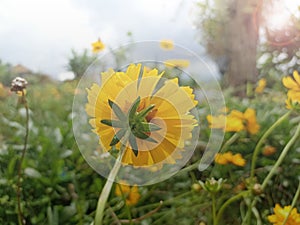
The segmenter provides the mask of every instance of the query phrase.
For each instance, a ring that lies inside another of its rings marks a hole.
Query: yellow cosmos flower
[[[160,47],[165,50],[170,50],[174,49],[174,44],[172,40],[171,40],[163,39],[165,40],[161,40],[160,43]]]
[[[215,162],[218,164],[225,165],[229,164],[233,164],[237,166],[241,166],[241,167],[245,166],[246,162],[246,161],[242,156],[240,153],[235,154],[231,154],[233,153],[229,151],[225,153],[217,153],[215,157]]]
[[[298,72],[294,70],[293,75],[294,76],[287,76],[282,79],[282,82],[285,87],[289,89],[287,94],[286,107],[289,109],[291,109],[298,105],[299,107],[300,103],[300,76]]]
[[[246,161],[239,152],[238,154],[233,155],[231,161],[231,163],[237,166],[243,167],[244,165],[245,167]]]
[[[126,146],[122,160],[123,165],[132,165],[136,167],[144,167],[163,164],[165,163],[174,164],[176,160],[182,158],[181,153],[185,147],[185,141],[192,139],[192,132],[195,126],[197,126],[197,120],[189,113],[197,104],[190,87],[179,87],[177,78],[170,80],[162,78],[163,73],[159,74],[156,69],[150,70],[142,69],[140,64],[137,65],[131,64],[128,68],[126,72],[116,72],[111,69],[107,72],[102,73],[102,85],[94,84],[88,90],[88,102],[86,106],[86,111],[91,118],[90,123],[94,129],[93,130],[99,137],[99,141],[105,151],[119,150],[124,134],[130,132],[128,140],[121,144]]]
[[[232,152],[228,151],[230,152],[222,153],[224,154],[220,153],[217,153],[215,157],[215,162],[222,165],[225,165],[230,163],[233,155]]]
[[[190,64],[189,60],[181,59],[172,59],[164,61],[165,66],[171,68],[187,68]]]
[[[226,125],[226,116],[222,114],[217,116],[207,115],[207,120],[209,123],[209,127],[215,129],[224,129]]]
[[[291,90],[298,91],[300,91],[300,76],[298,72],[299,71],[294,71],[293,74],[293,76],[287,76],[282,79],[283,85],[287,88]]]
[[[227,132],[238,132],[243,130],[247,130],[250,134],[256,134],[259,130],[260,127],[256,119],[256,113],[254,109],[249,108],[243,113],[241,112],[236,110],[232,110],[228,115],[223,114],[216,116],[208,115],[207,118],[210,128],[218,129],[222,129]],[[226,121],[226,123],[223,122]]]
[[[276,204],[274,210],[274,214],[269,216],[268,217],[269,222],[270,222],[274,225],[282,225],[286,218],[288,217],[288,218],[285,224],[288,225],[300,225],[300,214],[298,213],[296,208],[291,209],[291,206],[284,206],[284,208],[283,208],[278,204]]]
[[[122,181],[122,184],[117,184],[115,190],[116,197],[117,196],[124,196],[126,200],[125,202],[127,206],[132,206],[137,204],[141,196],[138,189],[137,185],[130,187],[126,182]]]
[[[259,131],[260,127],[260,126],[257,122],[256,117],[256,113],[254,109],[248,108],[244,113],[244,118],[246,121],[246,130],[251,134],[255,134]]]
[[[266,86],[267,82],[265,78],[263,78],[259,80],[258,83],[257,88],[256,86],[255,92],[259,94],[263,93],[264,90]]]
[[[103,42],[102,42],[99,38],[96,42],[92,43],[92,49],[93,53],[97,53],[103,50],[104,50],[105,46]]]

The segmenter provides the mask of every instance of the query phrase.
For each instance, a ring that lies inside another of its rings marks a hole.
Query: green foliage
[[[80,78],[91,64],[97,57],[96,55],[90,55],[89,51],[86,49],[81,53],[79,53],[73,49],[72,48],[71,54],[72,54],[68,62],[67,69],[73,72],[74,73],[76,78]]]
[[[99,194],[106,180],[92,170],[82,157],[76,145],[72,130],[71,113],[73,96],[77,81],[61,83],[50,81],[37,83],[28,87],[27,95],[30,111],[30,125],[29,144],[23,165],[22,198],[22,207],[28,224],[65,224],[90,224],[93,220]],[[184,170],[168,180],[154,185],[139,188],[141,198],[136,206],[127,207],[121,196],[116,196],[113,189],[106,208],[104,219],[104,224],[116,224],[118,220],[128,220],[128,211],[132,218],[140,218],[158,207],[158,210],[141,220],[140,224],[146,225],[175,224],[198,224],[202,221],[210,225],[212,220],[211,205],[211,198],[205,190],[194,187],[198,180],[204,181],[208,178],[214,177],[226,180],[221,190],[217,194],[216,204],[218,209],[225,201],[247,189],[250,165],[253,152],[257,142],[262,135],[286,110],[284,105],[285,95],[283,91],[274,87],[266,89],[263,94],[242,99],[234,97],[229,89],[224,91],[228,108],[243,111],[250,107],[256,110],[258,121],[261,127],[260,132],[254,136],[244,132],[240,132],[238,138],[225,149],[237,153],[241,153],[247,162],[245,167],[230,165],[221,165],[214,163],[206,171],[198,172],[197,167],[204,149],[203,145],[208,141],[210,131],[206,118],[209,113],[209,106],[203,103],[200,110],[201,134],[198,148]],[[17,224],[16,195],[17,167],[23,145],[24,129],[24,109],[18,102],[17,95],[11,95],[0,101],[0,122],[0,225]],[[300,176],[299,165],[300,153],[299,149],[300,143],[298,139],[277,172],[270,182],[262,195],[258,196],[260,202],[256,206],[263,224],[268,224],[267,217],[276,203],[290,205],[299,182],[296,178]],[[264,156],[260,151],[256,169],[256,178],[258,183],[262,182],[295,130],[295,126],[299,123],[299,116],[293,114],[289,120],[285,120],[278,128],[274,130],[264,144],[274,146],[278,151],[272,156]],[[242,199],[233,203],[226,209],[222,219],[222,224],[240,225],[242,220],[241,216],[247,213],[247,204]],[[234,133],[226,133],[224,143],[232,137]],[[256,218],[252,217],[252,224],[256,224]]]

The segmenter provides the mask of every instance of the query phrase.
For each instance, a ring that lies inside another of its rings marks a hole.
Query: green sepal
[[[126,124],[124,122],[116,120],[112,120],[104,119],[100,121],[102,123],[109,126],[113,127],[122,128],[126,127]]]
[[[161,130],[161,129],[162,128],[157,125],[153,123],[141,122],[142,128],[144,133],[145,132],[151,132]]]
[[[140,131],[135,131],[133,132],[136,137],[150,142],[157,143],[157,141],[152,138],[148,135],[147,134]]]
[[[111,141],[110,146],[113,146],[117,144],[125,134],[127,130],[125,129],[120,129],[114,136]]]
[[[138,96],[138,97],[133,103],[130,109],[128,115],[129,115],[129,119],[131,122],[134,118],[138,108],[140,104],[140,96]]]
[[[149,106],[138,113],[137,118],[139,118],[140,119],[146,117],[144,116],[148,116],[146,115],[156,106],[154,105],[153,104]]]
[[[135,136],[131,133],[129,136],[129,142],[131,146],[131,148],[133,152],[136,157],[138,156],[138,147],[137,145]]]
[[[123,113],[121,109],[117,104],[110,100],[108,100],[108,102],[110,106],[114,112],[117,117],[118,117],[121,122],[125,122],[127,119],[126,115]]]

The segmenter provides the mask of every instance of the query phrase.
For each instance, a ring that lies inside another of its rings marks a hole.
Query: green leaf
[[[108,102],[110,106],[114,112],[117,117],[118,117],[120,121],[124,122],[127,121],[127,117],[126,116],[121,109],[117,104],[110,100],[108,100]]]

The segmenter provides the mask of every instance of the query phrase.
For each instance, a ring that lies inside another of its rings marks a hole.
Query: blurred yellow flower
[[[217,116],[207,115],[207,120],[209,123],[209,127],[215,129],[224,129],[226,125],[226,116],[222,114]]]
[[[254,109],[248,108],[244,113],[244,118],[246,121],[246,130],[251,134],[255,134],[259,131],[260,127],[260,126],[257,122],[256,117],[256,113]]]
[[[268,146],[270,145],[266,146],[265,146],[262,151],[262,154],[265,156],[269,156],[274,154],[275,152],[276,154],[276,148],[272,146]]]
[[[298,72],[299,71],[294,71],[293,74],[293,76],[287,76],[282,79],[283,85],[287,88],[291,90],[298,91],[300,91],[300,76]]]
[[[255,92],[259,94],[263,93],[264,90],[266,86],[267,82],[265,78],[263,78],[259,80],[257,86],[255,90]]]
[[[1,82],[0,84],[0,98],[3,98],[7,96],[8,94],[8,92],[5,87]]]
[[[270,222],[274,225],[282,225],[286,218],[288,217],[287,221],[286,221],[285,225],[300,225],[300,214],[298,213],[296,208],[291,209],[291,206],[284,206],[284,208],[283,208],[278,204],[276,204],[274,209],[274,213],[273,215],[269,215],[268,218],[269,222]]]
[[[171,40],[163,39],[165,40],[161,40],[160,43],[160,47],[165,50],[170,50],[174,49],[174,42]]]
[[[104,151],[110,151],[113,145],[118,151],[120,148],[120,134],[125,130],[124,126],[129,126],[130,132],[128,143],[122,143],[126,146],[122,160],[123,165],[132,165],[136,167],[144,167],[162,164],[164,163],[173,164],[182,157],[180,152],[184,151],[186,141],[192,139],[192,132],[194,128],[198,124],[194,116],[190,114],[190,110],[196,106],[197,102],[194,98],[193,91],[189,86],[182,87],[178,85],[178,79],[166,80],[163,82],[162,77],[163,73],[159,74],[156,68],[147,72],[145,68],[142,70],[141,64],[136,65],[132,64],[128,67],[126,72],[116,72],[111,69],[107,72],[102,73],[102,79],[101,86],[94,84],[88,90],[88,102],[86,106],[86,111],[91,118],[90,123],[94,129],[93,131],[99,136],[99,141],[104,148]],[[135,108],[134,115],[138,120],[128,118],[126,115],[131,115],[132,108]],[[157,89],[158,82],[164,83]]]
[[[238,115],[240,112],[234,110],[227,116],[226,121],[226,126],[224,130],[227,132],[237,132],[241,131],[245,129],[243,122],[243,118]],[[241,115],[243,115],[242,112]]]
[[[241,112],[236,110],[232,110],[228,115],[223,114],[216,116],[209,115],[208,114],[207,119],[209,123],[209,127],[215,129],[222,129],[227,132],[238,132],[243,130],[247,130],[250,134],[256,134],[259,130],[260,127],[256,119],[256,113],[254,109],[249,108],[243,113]]]
[[[215,162],[222,165],[225,165],[230,163],[233,155],[232,152],[228,151],[230,152],[222,153],[217,153],[215,157]]]
[[[136,205],[138,202],[141,196],[138,189],[137,185],[135,185],[131,187],[124,181],[122,181],[122,184],[117,184],[115,190],[116,197],[117,196],[124,196],[126,200],[126,205],[131,206]]]
[[[105,46],[103,42],[99,39],[97,41],[91,44],[92,45],[92,49],[93,53],[97,53],[103,50],[104,50]]]
[[[171,59],[164,61],[165,66],[171,68],[187,68],[190,64],[189,60],[181,59]]]
[[[241,167],[245,166],[246,162],[246,161],[242,156],[240,153],[235,154],[231,154],[233,153],[229,151],[225,153],[217,153],[215,157],[215,161],[217,164],[226,165],[231,163],[237,166],[241,166]]]
[[[282,79],[282,82],[284,86],[288,89],[289,89],[287,95],[286,106],[289,110],[290,109],[294,108],[295,105],[300,105],[300,76],[298,72],[299,71],[294,71],[293,74],[293,76],[287,76]]]
[[[237,166],[243,167],[244,165],[245,167],[246,161],[242,156],[240,153],[236,153],[238,154],[234,154],[231,159],[231,163]]]

